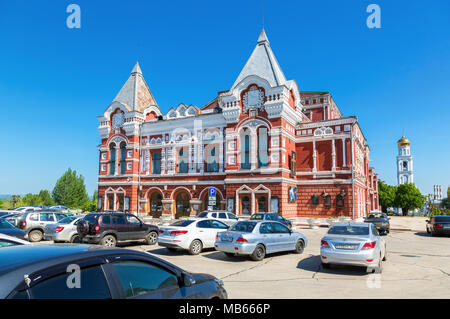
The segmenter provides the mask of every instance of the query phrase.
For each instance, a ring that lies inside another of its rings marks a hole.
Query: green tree
[[[30,193],[28,193],[20,199],[20,205],[22,206],[26,206],[41,205],[41,201],[39,195]]]
[[[405,217],[408,214],[409,210],[419,209],[423,207],[426,200],[426,197],[422,195],[420,191],[414,184],[410,183],[411,184],[402,184],[398,186],[395,195],[394,206],[402,208],[402,212]]]
[[[84,183],[84,177],[81,175],[77,175],[76,171],[69,168],[57,181],[53,190],[52,193],[53,198],[57,204],[64,205],[73,208],[85,208],[86,202],[90,201],[89,200]]]
[[[378,186],[378,192],[380,204],[383,212],[387,213],[387,209],[394,206],[394,202],[396,194],[396,186],[392,186],[387,184],[383,181],[379,179]]]
[[[47,190],[41,190],[38,195],[40,199],[41,204],[43,205],[50,206],[55,204],[55,202],[53,198],[51,196],[50,192]]]

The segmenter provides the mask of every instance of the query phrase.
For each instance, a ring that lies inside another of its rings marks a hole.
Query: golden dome
[[[410,141],[404,136],[401,136],[403,137],[399,140],[398,141],[398,146],[407,146],[405,145],[409,146],[410,145]]]

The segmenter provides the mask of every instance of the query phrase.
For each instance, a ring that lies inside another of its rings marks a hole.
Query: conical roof
[[[115,98],[113,102],[116,101],[122,103],[130,111],[134,111],[143,112],[146,107],[154,105],[154,106],[158,106],[155,100],[144,79],[142,72],[138,63],[137,62],[133,69],[129,78],[119,92]]]
[[[268,39],[264,29],[263,29],[258,39],[256,47],[232,87],[233,88],[245,78],[251,75],[256,75],[268,81],[272,87],[275,87],[286,83],[286,79],[273,53]]]

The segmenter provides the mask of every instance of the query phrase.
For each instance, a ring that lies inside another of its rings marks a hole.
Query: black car
[[[208,274],[195,274],[187,272],[170,263],[149,254],[132,250],[116,248],[107,248],[95,245],[56,244],[58,245],[28,245],[0,248],[0,298],[17,299],[155,299],[182,299],[187,298],[208,299],[212,298],[217,299],[227,298],[227,294],[221,281]]]
[[[269,220],[276,221],[280,222],[284,224],[290,228],[292,228],[292,222],[289,220],[283,217],[277,213],[256,213],[252,215],[251,214],[250,220]]]
[[[124,213],[118,212],[114,213],[108,212],[102,212],[100,213],[91,213],[85,216],[77,225],[77,231],[83,243],[98,244],[111,247],[116,246],[117,242],[143,240],[149,245],[154,245],[158,242],[159,229],[157,226],[146,224],[137,217],[129,213]]]
[[[365,216],[364,222],[368,223],[372,223],[376,227],[379,232],[388,233],[390,232],[390,219],[385,213],[381,212],[371,212],[366,218]]]
[[[24,240],[25,238],[26,233],[23,231],[17,228],[6,220],[2,218],[0,218],[0,233],[18,238]]]
[[[426,227],[427,233],[431,234],[431,236],[433,236],[441,234],[450,234],[450,216],[431,216],[430,220],[425,221],[427,222]]]

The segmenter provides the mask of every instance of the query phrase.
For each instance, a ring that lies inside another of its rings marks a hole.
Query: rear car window
[[[95,215],[88,215],[84,217],[84,221],[85,220],[93,224],[97,223],[97,216]]]
[[[180,220],[178,221],[177,221],[171,224],[170,226],[174,226],[185,227],[189,225],[195,221],[193,220]]]
[[[201,218],[207,217],[208,212],[202,212],[197,216],[199,217],[203,217]]]
[[[256,226],[256,222],[252,222],[244,221],[243,222],[239,222],[234,225],[230,230],[233,231],[246,232],[251,233],[255,227]]]
[[[369,228],[366,226],[353,226],[349,225],[347,226],[333,226],[329,229],[328,234],[343,235],[369,235]]]
[[[443,223],[450,222],[450,215],[449,217],[445,216],[441,216],[433,218],[435,219],[435,222],[439,223]]]
[[[253,220],[263,220],[263,215],[261,214],[255,214],[251,216],[250,219]]]

